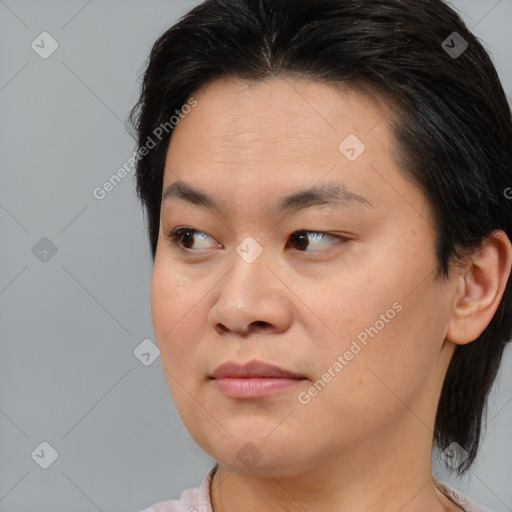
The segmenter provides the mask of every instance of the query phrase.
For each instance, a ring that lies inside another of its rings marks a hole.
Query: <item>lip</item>
[[[227,396],[234,398],[256,398],[265,396],[289,389],[296,386],[302,381],[306,379],[305,377],[271,364],[255,360],[252,360],[244,364],[234,362],[226,362],[217,367],[210,378],[221,392]]]
[[[235,362],[227,362],[222,364],[215,369],[211,377],[215,379],[228,378],[276,378],[303,379],[305,377],[279,367],[275,365],[256,360],[252,360],[243,364]]]

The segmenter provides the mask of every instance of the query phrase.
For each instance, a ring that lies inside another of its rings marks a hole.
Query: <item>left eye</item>
[[[336,236],[321,232],[302,230],[300,230],[293,233],[290,237],[290,244],[294,244],[298,246],[298,250],[306,252],[305,249],[310,247],[312,243],[314,249],[321,249],[329,245],[326,241],[331,240],[339,240],[344,238],[340,236]]]
[[[296,249],[302,252],[312,252],[308,250],[313,244],[313,250],[320,250],[333,243],[333,241],[346,241],[348,238],[337,235],[332,235],[322,232],[303,230],[298,230],[291,234],[289,245],[295,246]],[[208,244],[203,242],[208,238],[213,239],[203,232],[192,228],[184,227],[180,227],[171,232],[166,234],[172,246],[177,246],[183,250],[194,251],[202,249],[209,249]],[[200,247],[192,248],[194,243],[199,243]],[[218,249],[222,247],[220,244],[217,244]]]

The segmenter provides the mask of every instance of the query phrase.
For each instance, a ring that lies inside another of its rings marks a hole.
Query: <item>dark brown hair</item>
[[[398,120],[393,128],[399,151],[401,170],[425,195],[434,213],[438,270],[437,278],[449,276],[449,263],[460,258],[465,250],[476,249],[494,230],[503,229],[512,240],[512,205],[503,192],[512,184],[512,123],[510,107],[490,56],[454,10],[440,0],[208,0],[198,5],[161,36],[153,46],[143,78],[140,98],[131,113],[130,122],[135,131],[139,149],[145,147],[151,138],[156,146],[138,159],[136,173],[138,195],[145,208],[151,251],[154,260],[158,238],[165,157],[173,129],[166,130],[155,139],[155,129],[167,123],[199,87],[217,77],[229,76],[258,81],[273,76],[297,75],[331,83],[342,83],[360,90],[370,90],[391,100],[397,108]],[[457,469],[460,475],[466,471],[475,458],[479,444],[488,395],[497,374],[505,345],[512,335],[512,287],[510,278],[503,298],[493,319],[478,339],[456,349],[445,378],[436,418],[434,440],[442,450],[454,440],[468,452],[468,457]]]

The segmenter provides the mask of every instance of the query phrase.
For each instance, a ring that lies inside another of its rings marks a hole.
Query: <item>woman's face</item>
[[[151,304],[154,329],[166,378],[178,411],[196,443],[222,464],[238,472],[285,474],[332,465],[351,457],[356,445],[360,456],[378,459],[389,446],[412,450],[429,444],[442,380],[454,346],[445,339],[456,289],[453,281],[434,281],[436,264],[431,213],[421,192],[401,175],[391,155],[395,144],[385,116],[385,106],[350,90],[299,79],[279,78],[257,83],[221,78],[193,94],[198,104],[177,124],[170,143],[163,182],[164,192],[174,185],[162,202],[160,230],[151,289]],[[216,372],[220,365],[231,362],[240,365],[256,361],[273,365],[293,374],[287,377],[258,366]],[[167,235],[181,226],[185,229],[172,245]],[[185,187],[209,196],[211,203],[190,193]]]

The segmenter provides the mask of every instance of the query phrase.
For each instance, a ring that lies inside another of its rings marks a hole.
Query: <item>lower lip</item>
[[[294,387],[305,379],[277,378],[256,377],[254,378],[224,378],[214,379],[214,382],[221,392],[230,397],[237,398],[248,398],[265,396]]]

